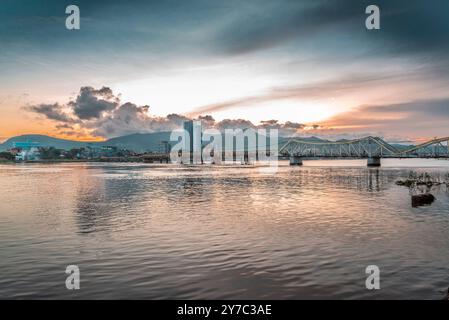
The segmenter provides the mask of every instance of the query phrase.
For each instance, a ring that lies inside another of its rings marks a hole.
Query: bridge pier
[[[375,157],[369,157],[367,160],[367,166],[370,167],[380,167],[381,165],[381,158],[377,156],[373,156]]]
[[[302,163],[302,158],[299,156],[291,156],[290,159],[290,165],[295,166],[300,166],[304,163]]]

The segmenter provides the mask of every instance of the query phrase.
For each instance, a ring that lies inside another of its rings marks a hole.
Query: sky
[[[370,135],[380,136],[392,142],[422,141],[434,137],[449,136],[449,2],[445,0],[368,0],[246,0],[86,1],[0,0],[0,141],[16,135],[33,133],[78,140],[100,140],[132,133],[173,130],[187,119],[201,119],[210,127],[277,127],[283,135],[316,136],[332,139],[352,138]],[[65,7],[76,4],[81,12],[81,30],[67,30]],[[380,30],[366,30],[366,7],[372,3],[380,7]]]

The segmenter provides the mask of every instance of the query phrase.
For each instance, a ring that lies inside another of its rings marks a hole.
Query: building
[[[16,142],[12,145],[14,149],[20,150],[21,151],[16,154],[15,159],[17,161],[36,161],[40,160],[40,153],[39,148],[41,147],[38,143],[34,142]]]
[[[184,132],[184,136],[183,161],[188,164],[202,164],[202,126],[201,121],[189,120],[191,121],[185,121],[183,125]]]

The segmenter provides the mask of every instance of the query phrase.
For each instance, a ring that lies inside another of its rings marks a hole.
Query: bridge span
[[[279,149],[279,156],[284,157],[290,157],[290,165],[302,165],[302,159],[322,159],[326,158],[337,159],[357,159],[366,158],[368,166],[381,166],[381,158],[449,158],[449,137],[440,138],[436,138],[418,145],[409,147],[403,146],[393,146],[382,139],[378,137],[367,136],[363,138],[351,140],[329,141],[324,141],[302,140],[299,138],[292,138]]]

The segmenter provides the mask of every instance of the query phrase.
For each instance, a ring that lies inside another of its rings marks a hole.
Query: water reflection
[[[74,297],[85,298],[369,298],[437,298],[448,285],[449,246],[449,196],[445,189],[432,189],[437,198],[431,207],[411,208],[409,189],[394,184],[397,179],[407,177],[410,171],[431,170],[445,175],[449,167],[418,169],[405,169],[396,167],[371,169],[364,166],[331,167],[328,162],[324,166],[280,167],[276,175],[262,174],[257,168],[183,167],[151,165],[115,165],[111,164],[14,167],[0,166],[0,244],[2,248],[0,255],[0,297],[73,297],[65,288],[61,274],[67,264],[78,264],[84,276],[83,289]],[[379,265],[382,273],[382,290],[375,292],[364,289],[364,268],[371,264]],[[26,180],[22,170],[27,170]]]
[[[82,170],[81,171],[78,176],[80,179],[76,185],[77,187],[76,191],[77,195],[75,198],[76,206],[76,210],[75,214],[80,234],[94,232],[101,223],[110,212],[104,205],[105,185],[106,181],[95,179]]]

